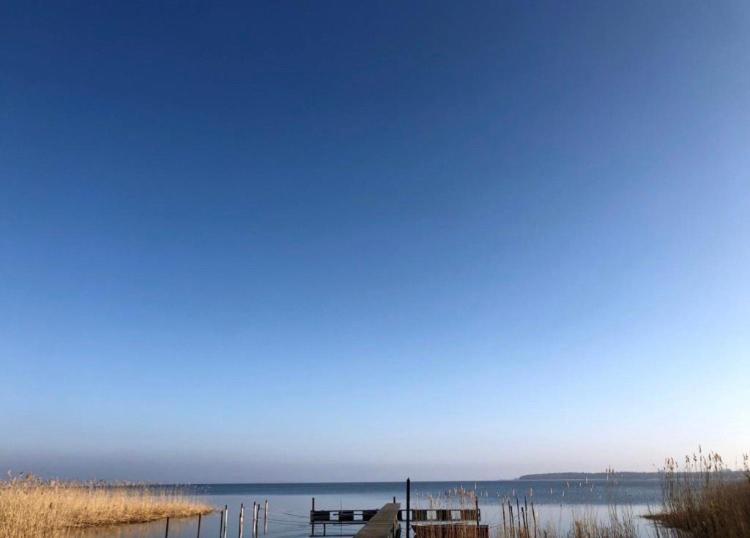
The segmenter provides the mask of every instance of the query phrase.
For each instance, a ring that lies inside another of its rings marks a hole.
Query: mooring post
[[[220,519],[219,534],[219,538],[222,538],[223,529],[223,525],[224,513],[223,508],[220,512]]]
[[[411,517],[410,510],[410,478],[407,478],[406,483],[406,537],[404,538],[409,538],[410,534],[410,515]]]
[[[310,518],[311,522],[311,535],[315,536],[314,524],[315,518],[314,514],[315,508],[315,497],[312,497],[311,516]]]
[[[264,504],[264,534],[266,534],[268,529],[268,513],[269,503],[267,499],[265,499]]]
[[[223,533],[222,538],[226,538],[227,534],[228,526],[228,505],[225,505],[224,517],[223,528]]]
[[[168,538],[169,532],[169,522],[170,518],[168,516],[166,519],[165,537],[166,538]]]
[[[199,514],[197,528],[197,537],[195,538],[200,538],[202,516],[202,515],[203,514]]]
[[[258,524],[259,520],[260,504],[258,503],[256,504],[254,503],[254,534],[257,535],[258,533]]]
[[[244,505],[245,504],[241,503],[240,511],[238,520],[239,524],[238,534],[238,538],[242,538],[243,536],[244,522]]]

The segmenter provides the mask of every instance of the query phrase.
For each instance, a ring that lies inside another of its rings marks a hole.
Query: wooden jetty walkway
[[[373,516],[369,520],[364,527],[356,533],[355,538],[400,538],[400,524],[398,518],[400,511],[400,503],[387,503]]]
[[[488,525],[480,525],[481,515],[476,497],[474,509],[457,508],[419,509],[412,509],[410,505],[410,480],[406,481],[406,509],[401,509],[401,505],[393,497],[393,502],[385,504],[381,509],[316,510],[314,497],[310,512],[311,538],[325,536],[330,525],[339,527],[337,536],[347,536],[357,538],[401,538],[401,521],[405,521],[406,538],[410,538],[412,529],[417,538],[488,538]],[[342,526],[358,525],[362,527],[354,534],[341,534]],[[316,534],[316,528],[322,528],[323,535]]]

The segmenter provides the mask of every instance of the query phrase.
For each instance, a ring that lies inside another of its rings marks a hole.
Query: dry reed
[[[40,480],[32,476],[12,477],[0,483],[0,538],[55,537],[68,535],[73,530],[91,527],[150,522],[168,517],[178,518],[210,513],[213,509],[206,504],[176,492],[168,492],[153,488],[129,486],[121,487],[110,487],[97,484],[87,484]]]
[[[574,515],[570,528],[564,531],[556,528],[549,524],[543,525],[539,519],[533,504],[528,505],[525,498],[522,503],[517,497],[513,503],[507,498],[501,502],[502,521],[497,527],[496,538],[635,538],[639,535],[632,512],[626,508],[620,508],[614,505],[609,506],[607,518],[603,520],[597,517],[595,513],[589,513],[581,515]]]
[[[569,528],[562,530],[542,522],[531,496],[509,496],[499,499],[500,521],[494,524],[478,526],[470,523],[450,524],[422,525],[418,522],[415,526],[417,538],[481,538],[488,535],[493,538],[637,538],[638,532],[635,517],[630,509],[610,504],[606,517],[600,518],[593,512],[581,514],[575,514]],[[423,499],[417,493],[417,503],[426,499],[429,511],[454,508],[467,509],[475,508],[478,492],[461,488],[455,488],[436,496],[428,495]]]
[[[674,458],[667,460],[664,478],[664,504],[662,513],[646,516],[679,535],[697,538],[744,538],[750,536],[750,463],[748,456],[744,457],[744,469],[741,473],[728,471],[718,453],[710,453],[705,456],[699,448],[699,453],[686,457],[682,468]]]

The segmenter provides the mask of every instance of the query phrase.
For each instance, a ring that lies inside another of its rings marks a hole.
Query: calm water
[[[615,503],[637,515],[647,513],[650,508],[657,508],[661,500],[661,488],[658,480],[595,481],[561,480],[525,480],[521,481],[448,482],[412,482],[412,507],[417,508],[429,508],[431,498],[438,498],[442,507],[460,506],[455,490],[461,488],[478,491],[483,524],[490,524],[492,530],[503,523],[499,500],[506,497],[527,497],[529,503],[533,502],[542,523],[566,530],[573,515],[595,514],[599,517],[606,517],[608,503]],[[270,502],[266,529],[261,515],[258,538],[301,538],[309,536],[310,528],[308,522],[311,498],[315,497],[316,509],[376,509],[395,497],[405,508],[405,484],[399,483],[243,484],[225,484],[178,486],[181,491],[194,495],[216,507],[229,506],[229,524],[227,537],[238,537],[240,503],[245,505],[245,537],[252,538],[252,506],[254,501],[262,504],[266,499]],[[162,538],[165,533],[164,521],[145,525],[138,525],[81,534],[87,538]],[[169,538],[196,537],[197,520],[171,520]],[[202,518],[201,537],[219,537],[219,515],[215,514]],[[327,535],[353,534],[358,527],[349,526],[341,528],[329,526]],[[640,519],[640,529],[643,536],[650,536],[650,525]]]

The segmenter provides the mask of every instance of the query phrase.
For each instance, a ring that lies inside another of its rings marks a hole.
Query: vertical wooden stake
[[[254,533],[257,537],[258,531],[259,514],[260,510],[260,504],[258,503],[259,504],[255,504],[254,511]]]
[[[411,479],[407,478],[406,483],[406,537],[404,538],[409,538],[410,534],[410,516],[411,518],[410,509],[410,480]]]
[[[199,514],[197,528],[197,537],[195,538],[200,538],[202,516],[202,515],[203,514]]]
[[[315,510],[315,499],[316,498],[312,497],[311,516],[310,518],[311,522],[311,535],[314,536],[315,534],[314,514],[313,513]]]
[[[269,503],[267,499],[264,502],[264,534],[266,534],[268,529],[268,515]]]
[[[222,538],[223,530],[224,512],[223,508],[220,513],[220,519],[219,534],[219,538]]]
[[[243,538],[244,520],[244,505],[245,504],[241,503],[239,518],[238,538]]]
[[[223,534],[222,538],[226,538],[228,529],[228,507],[229,506],[225,505],[224,518],[223,530]]]
[[[167,516],[166,521],[165,538],[168,538],[169,532],[169,522],[170,518],[168,517]]]

